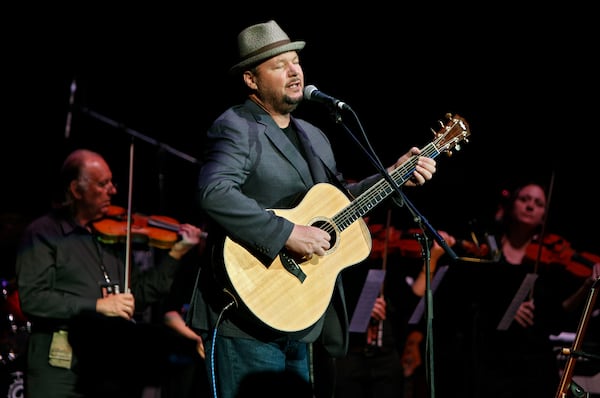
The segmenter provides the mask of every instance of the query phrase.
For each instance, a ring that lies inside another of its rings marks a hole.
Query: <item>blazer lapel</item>
[[[314,181],[317,183],[325,182],[329,182],[329,178],[322,161],[318,155],[315,152],[305,132],[296,124],[296,128],[301,144],[303,147],[306,154],[306,162],[307,160]]]

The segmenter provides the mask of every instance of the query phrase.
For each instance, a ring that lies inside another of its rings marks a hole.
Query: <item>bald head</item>
[[[75,180],[80,181],[85,181],[89,176],[90,172],[96,169],[104,170],[108,170],[109,168],[104,158],[99,153],[86,149],[77,149],[69,154],[63,163],[60,174],[61,178],[61,188],[65,194],[65,198],[68,204],[72,199],[71,184]]]
[[[61,170],[61,179],[63,188],[67,188],[71,181],[77,179],[81,176],[81,172],[85,167],[88,164],[95,162],[105,162],[101,155],[93,151],[85,149],[77,149],[69,154],[63,163]]]

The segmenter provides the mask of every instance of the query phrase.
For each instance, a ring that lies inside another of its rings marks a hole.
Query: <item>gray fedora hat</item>
[[[259,63],[264,60],[268,59],[284,52],[303,49],[305,45],[305,41],[298,41],[292,42],[288,36],[279,26],[274,20],[250,26],[239,33],[238,38],[239,62],[230,69],[231,74],[239,72],[245,68]]]

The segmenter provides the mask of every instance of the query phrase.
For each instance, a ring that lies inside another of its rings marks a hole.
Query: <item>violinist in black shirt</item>
[[[63,163],[60,176],[65,202],[34,221],[26,228],[17,254],[16,271],[22,309],[33,325],[29,339],[24,389],[28,398],[111,396],[128,396],[121,382],[131,375],[122,374],[119,381],[111,379],[108,370],[84,378],[82,360],[77,351],[82,348],[87,352],[99,352],[98,367],[111,363],[111,372],[130,371],[121,365],[129,363],[117,346],[112,350],[91,349],[85,345],[103,347],[102,343],[109,340],[109,335],[129,328],[113,329],[116,320],[133,326],[132,317],[135,311],[155,302],[167,294],[180,259],[201,240],[201,229],[189,224],[181,224],[178,233],[181,239],[175,243],[160,263],[150,271],[138,274],[132,266],[130,284],[124,284],[127,273],[125,269],[125,248],[119,244],[104,244],[93,231],[92,224],[105,216],[111,205],[111,198],[117,191],[112,181],[112,172],[102,155],[81,148],[71,153]],[[75,343],[73,325],[82,316],[87,316],[86,326],[92,321],[101,319],[109,323],[99,323],[93,335],[80,336]]]

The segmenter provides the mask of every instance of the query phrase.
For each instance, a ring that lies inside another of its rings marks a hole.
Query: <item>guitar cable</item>
[[[234,294],[230,292],[227,288],[223,288],[223,292],[230,296],[232,300],[231,302],[230,302],[223,308],[222,313],[223,313],[234,305],[235,305],[236,308],[238,308],[238,303],[236,298]]]
[[[213,395],[214,398],[218,398],[216,383],[216,374],[214,365],[215,359],[215,352],[217,333],[218,327],[220,323],[225,312],[235,305],[237,309],[238,305],[237,301],[234,295],[226,288],[224,288],[223,292],[230,296],[232,300],[227,304],[223,308],[220,313],[215,325],[213,332],[212,342],[210,351],[211,375]]]

